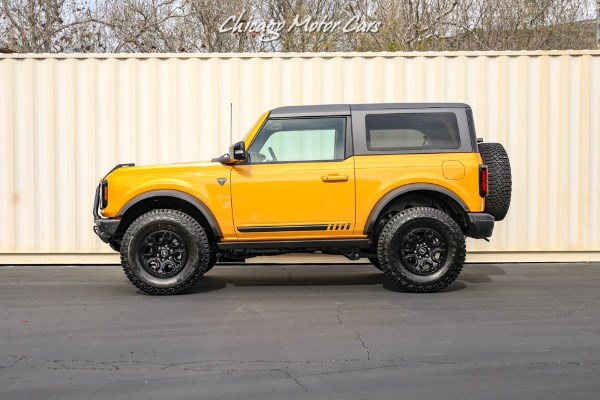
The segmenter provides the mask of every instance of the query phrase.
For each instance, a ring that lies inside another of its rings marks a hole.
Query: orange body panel
[[[258,239],[262,240],[281,239],[342,238],[352,236],[355,219],[355,208],[354,157],[343,161],[237,165],[233,167],[231,178],[234,222],[236,227],[283,225],[300,225],[323,224],[328,225],[328,229],[322,231],[268,232],[236,233],[240,239]]]
[[[355,156],[356,180],[356,227],[357,233],[362,232],[368,217],[375,204],[386,194],[395,189],[406,185],[423,183],[436,185],[448,189],[457,195],[467,206],[470,212],[482,212],[484,207],[484,199],[479,196],[479,166],[482,162],[479,153],[438,153],[436,154],[415,154],[393,155],[361,156]],[[456,163],[452,163],[452,176],[448,173],[444,174],[444,161],[456,161],[464,166],[464,179],[456,179]],[[452,177],[448,180],[444,175]]]
[[[111,173],[108,178],[109,198],[107,208],[101,213],[107,217],[117,217],[122,208],[131,200],[144,193],[156,190],[172,190],[190,194],[209,207],[215,217],[219,222],[223,235],[227,237],[234,236],[231,213],[230,173],[231,167],[216,163],[199,163],[195,164],[178,164],[120,168]],[[218,183],[217,178],[226,178],[227,182],[222,186]]]

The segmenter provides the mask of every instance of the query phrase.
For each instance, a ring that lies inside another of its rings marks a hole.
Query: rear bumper
[[[113,237],[118,228],[121,221],[117,219],[109,219],[111,218],[106,219],[96,218],[94,221],[95,225],[94,227],[94,231],[100,238],[100,239],[106,243],[109,243],[111,237]]]
[[[493,216],[489,214],[485,213],[468,213],[469,221],[469,231],[467,236],[478,239],[483,239],[487,238],[491,236],[493,231],[495,220]]]

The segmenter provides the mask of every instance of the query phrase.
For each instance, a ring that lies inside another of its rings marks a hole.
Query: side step
[[[329,250],[351,248],[369,248],[372,242],[368,239],[328,239],[326,240],[307,240],[285,241],[254,241],[232,242],[222,242],[217,244],[220,250],[290,250],[294,249]]]

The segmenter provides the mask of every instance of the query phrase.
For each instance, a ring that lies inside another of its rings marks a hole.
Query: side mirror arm
[[[211,162],[218,162],[223,164],[227,164],[231,162],[231,159],[228,153],[226,153],[221,156],[216,158],[211,159]]]

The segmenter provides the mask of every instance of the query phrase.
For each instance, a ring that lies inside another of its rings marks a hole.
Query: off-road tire
[[[415,207],[402,211],[391,218],[382,231],[378,243],[377,251],[382,270],[385,274],[397,287],[410,292],[436,292],[450,285],[458,276],[462,269],[466,254],[466,247],[463,232],[455,221],[443,212],[432,208],[422,207]],[[418,274],[410,270],[401,259],[401,243],[419,230],[427,230],[437,234],[445,246],[445,257],[440,259],[439,268],[430,274]]]
[[[369,257],[368,259],[371,263],[374,266],[378,269],[381,270],[381,266],[378,258],[374,257]]]
[[[203,228],[194,218],[180,211],[165,209],[151,211],[141,216],[130,225],[124,235],[121,244],[121,261],[123,269],[127,277],[136,287],[145,292],[154,295],[165,295],[180,294],[196,284],[209,267],[210,253],[210,248],[207,236]],[[158,231],[173,232],[183,240],[187,253],[186,261],[180,271],[175,275],[163,278],[153,275],[146,270],[141,259],[143,243],[148,236]]]
[[[488,195],[486,199],[485,212],[492,215],[496,221],[500,221],[504,219],[508,211],[511,200],[512,185],[511,170],[508,156],[503,146],[498,143],[480,143],[478,147],[483,160],[484,164],[488,166]]]

